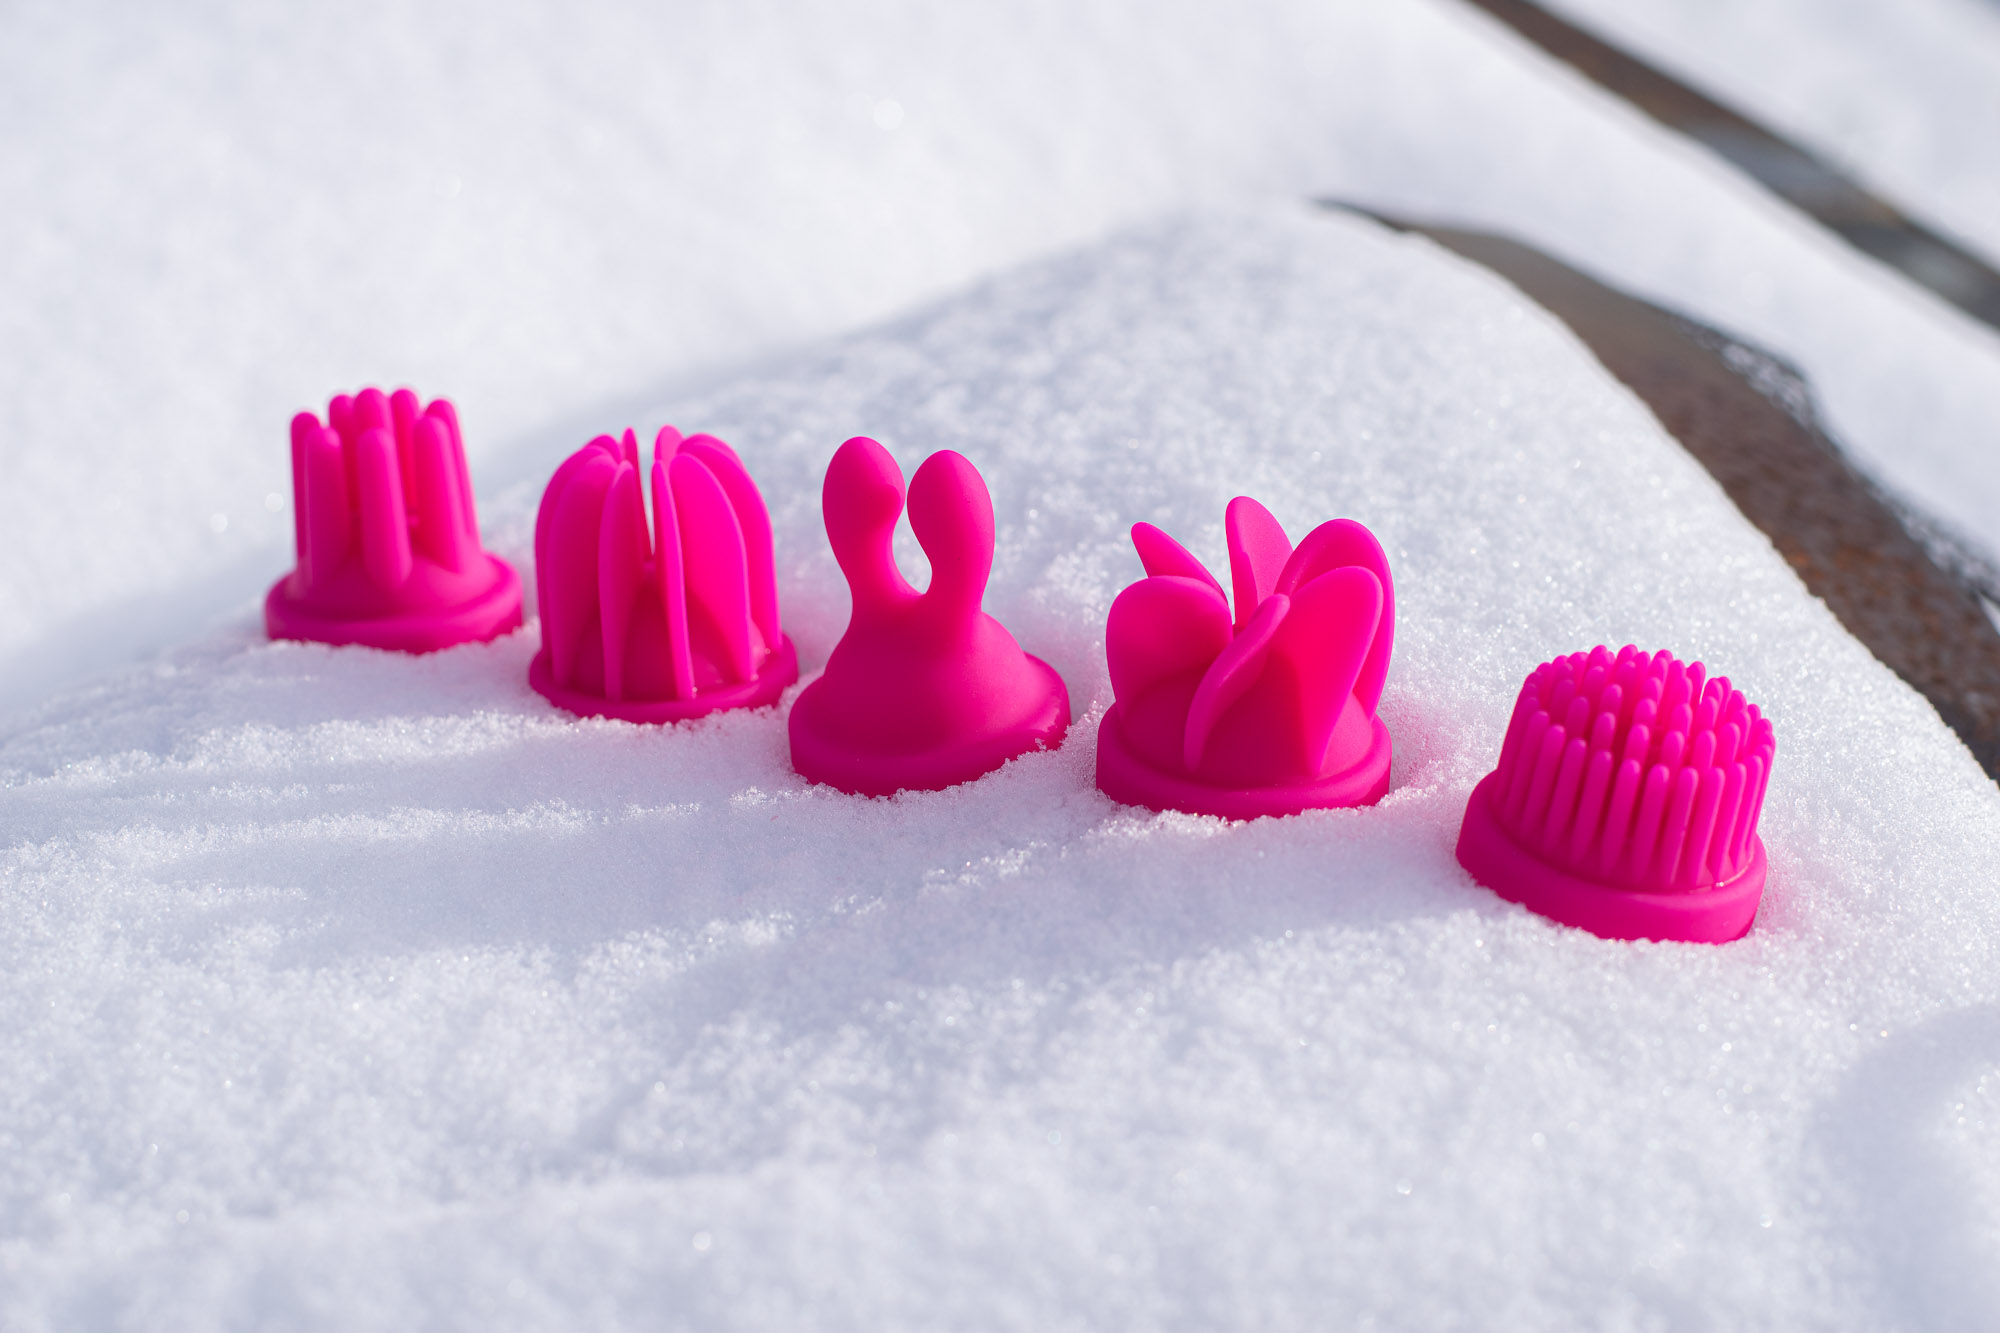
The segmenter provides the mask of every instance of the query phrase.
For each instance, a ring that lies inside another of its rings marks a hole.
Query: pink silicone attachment
[[[424,407],[407,387],[388,395],[369,387],[353,397],[340,395],[330,402],[327,426],[309,411],[292,418],[291,441],[297,568],[272,586],[264,607],[270,637],[424,652],[496,637],[522,624],[521,586],[512,566],[482,550],[459,424],[452,403],[440,397]]]
[[[1146,523],[1135,524],[1131,537],[1149,576],[1123,590],[1110,609],[1106,630],[1107,658],[1116,701],[1100,725],[1096,785],[1124,803],[1243,819],[1374,803],[1387,791],[1392,748],[1388,731],[1376,715],[1394,639],[1393,587],[1385,554],[1368,529],[1348,519],[1321,524],[1294,549],[1276,519],[1252,498],[1239,497],[1227,507],[1225,523],[1235,601],[1234,617],[1217,579],[1171,537]]]
[[[1469,800],[1457,848],[1460,863],[1489,889],[1555,920],[1609,938],[1724,942],[1745,934],[1756,915],[1766,874],[1765,851],[1756,831],[1775,748],[1773,727],[1725,678],[1707,678],[1702,663],[1686,665],[1664,651],[1649,655],[1628,644],[1614,656],[1603,646],[1540,665],[1523,684],[1495,771],[1480,782]]]
[[[853,593],[852,619],[821,675],[801,692],[789,719],[792,762],[802,776],[852,793],[879,797],[903,790],[937,790],[976,778],[1028,750],[1059,745],[1071,719],[1068,695],[1061,678],[1041,660],[1024,652],[1008,630],[979,608],[994,555],[995,516],[987,488],[971,462],[949,449],[932,455],[917,469],[907,489],[910,522],[933,567],[930,586],[919,594],[897,570],[890,547],[906,499],[902,473],[883,446],[858,436],[843,443],[828,467],[823,489],[824,517],[831,545]]]
[[[553,703],[573,713],[645,723],[671,722],[725,709],[770,705],[798,678],[797,653],[779,626],[771,523],[760,493],[733,449],[710,435],[687,437],[667,425],[657,435],[653,463],[642,487],[638,439],[629,428],[620,440],[601,435],[565,460],[547,486],[536,518],[535,551],[543,646],[530,666],[530,685]]]

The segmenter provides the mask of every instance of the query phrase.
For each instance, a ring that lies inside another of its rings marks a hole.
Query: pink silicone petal
[[[1372,645],[1384,602],[1381,586],[1368,570],[1350,565],[1311,580],[1290,597],[1290,611],[1272,639],[1266,673],[1271,687],[1290,703],[1294,719],[1288,738],[1296,748],[1294,758],[1308,772],[1317,773],[1324,764],[1337,722]]]
[[[1264,673],[1266,651],[1290,610],[1290,600],[1279,594],[1265,599],[1254,616],[1210,666],[1190,702],[1184,738],[1183,762],[1190,771],[1197,769],[1209,739],[1222,715],[1257,683]]]
[[[1327,572],[1345,566],[1360,566],[1375,576],[1382,592],[1382,607],[1373,645],[1352,689],[1355,697],[1370,715],[1377,709],[1393,647],[1395,612],[1393,585],[1386,556],[1378,540],[1366,527],[1351,520],[1339,519],[1320,524],[1299,543],[1277,580],[1276,591],[1289,593]]]
[[[1187,674],[1205,672],[1232,640],[1227,602],[1212,584],[1176,575],[1157,575],[1128,586],[1114,601],[1106,621],[1106,651],[1111,681],[1117,698],[1135,699],[1151,691],[1160,681]]]
[[[1227,600],[1227,594],[1213,574],[1169,535],[1149,523],[1140,522],[1133,525],[1130,537],[1148,576],[1176,576],[1201,580],[1213,587],[1218,596]]]
[[[1225,513],[1225,530],[1231,567],[1235,622],[1239,632],[1251,619],[1265,599],[1275,591],[1278,578],[1293,550],[1283,528],[1264,506],[1248,496],[1239,496],[1230,502]]]

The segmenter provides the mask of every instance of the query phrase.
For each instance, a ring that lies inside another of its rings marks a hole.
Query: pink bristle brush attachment
[[[600,436],[565,460],[545,490],[536,521],[535,551],[543,647],[530,665],[530,685],[556,705],[576,714],[662,724],[718,711],[771,704],[798,678],[797,652],[779,625],[771,521],[758,489],[732,448],[710,435],[683,437],[670,425],[657,434],[651,472],[641,473],[637,435]]]
[[[1460,862],[1481,884],[1545,916],[1607,938],[1725,942],[1750,930],[1766,877],[1766,855],[1756,831],[1776,745],[1771,724],[1724,678],[1708,678],[1701,662],[1685,665],[1665,651],[1649,655],[1629,645],[1614,655],[1604,646],[1542,664],[1528,677],[1520,692],[1495,770],[1476,786],[1468,803],[1456,852]]]
[[[264,610],[270,637],[418,652],[492,639],[522,624],[522,586],[510,565],[482,549],[458,418],[450,401],[439,398],[424,407],[407,387],[391,395],[371,388],[332,399],[325,425],[309,411],[294,416],[291,431],[297,568],[271,587]]]
[[[1171,537],[1148,524],[1136,524],[1131,535],[1148,576],[1121,592],[1108,614],[1105,649],[1116,700],[1100,724],[1096,784],[1106,795],[1129,804],[1240,819],[1294,814],[1309,809],[1373,804],[1387,791],[1392,751],[1390,735],[1376,713],[1393,645],[1394,597],[1386,556],[1369,530],[1349,519],[1323,523],[1294,549],[1277,520],[1255,500],[1240,496],[1227,507],[1225,521],[1235,603],[1234,618],[1219,581]]]
[[[789,718],[792,763],[801,776],[854,794],[883,797],[901,790],[937,790],[976,778],[1022,753],[1060,744],[1071,720],[1068,693],[1058,673],[1022,648],[1004,626],[980,608],[996,544],[994,510],[984,481],[968,459],[948,449],[931,455],[914,473],[906,494],[911,525],[932,566],[931,584],[921,594],[898,572],[892,552],[893,531],[906,502],[902,473],[885,448],[870,438],[845,441],[829,464],[822,491],[827,535],[854,597],[850,623],[821,676],[802,691]]]

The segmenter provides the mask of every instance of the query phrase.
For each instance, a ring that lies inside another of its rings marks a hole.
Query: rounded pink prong
[[[1058,745],[1070,722],[1068,693],[1059,676],[979,608],[992,561],[995,532],[991,497],[972,463],[950,450],[931,455],[907,488],[911,525],[933,568],[931,586],[921,594],[902,576],[893,559],[893,531],[906,499],[901,470],[877,441],[857,436],[841,445],[829,464],[822,492],[827,533],[853,596],[853,614],[822,675],[800,694],[788,722],[793,766],[804,777],[851,793],[882,797],[903,790],[936,790],[976,778],[1028,750]]]
[[[442,398],[421,412],[414,392],[368,389],[331,399],[325,427],[309,412],[293,417],[292,441],[298,569],[273,586],[265,600],[265,624],[271,637],[422,652],[498,637],[521,624],[521,584],[511,566],[481,549],[457,417]]]

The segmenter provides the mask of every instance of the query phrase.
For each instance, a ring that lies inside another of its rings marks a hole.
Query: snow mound
[[[222,632],[49,703],[0,747],[0,1322],[10,1327],[528,1328],[1962,1326],[1992,1307],[2000,1137],[2000,796],[1926,706],[1848,638],[1704,475],[1554,321],[1481,270],[1353,219],[1291,210],[1166,223],[1008,276],[895,326],[671,402],[634,424],[713,430],[739,447],[772,503],[787,620],[812,671],[843,625],[845,595],[818,524],[819,472],[842,437],[866,430],[909,465],[949,445],[981,466],[998,505],[999,555],[986,606],[1066,676],[1080,719],[1068,744],[960,789],[874,802],[805,787],[788,769],[781,709],[659,730],[557,715],[524,682],[536,630],[422,659],[263,641],[248,602]],[[1219,566],[1223,504],[1239,491],[1264,498],[1295,535],[1330,515],[1361,518],[1383,539],[1398,580],[1399,639],[1382,710],[1398,745],[1393,790],[1378,808],[1236,824],[1115,807],[1091,787],[1104,611],[1139,568],[1124,531],[1147,518]],[[1451,859],[1462,802],[1492,761],[1519,677],[1552,652],[1633,639],[1725,671],[1776,721],[1780,750],[1764,821],[1772,879],[1756,931],[1725,948],[1609,943],[1544,923],[1473,885]],[[487,514],[490,544],[524,561],[537,486],[564,451],[550,446]]]

